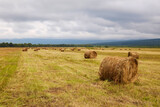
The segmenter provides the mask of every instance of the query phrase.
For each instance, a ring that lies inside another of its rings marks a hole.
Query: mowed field
[[[81,48],[81,51],[71,51],[69,47],[63,52],[50,48],[46,49],[48,50],[42,49],[38,51],[33,51],[33,49],[30,49],[26,52],[22,52],[22,48],[0,48],[0,107],[6,106],[11,107],[19,106],[34,107],[50,107],[54,106],[61,107],[67,106],[72,107],[97,107],[120,106],[122,107],[127,106],[146,106],[150,107],[155,106],[160,106],[160,49],[156,48],[141,48],[141,51],[137,48],[131,48],[131,50],[127,48],[120,50],[120,48],[115,48],[114,50],[111,48],[105,48],[102,50],[98,48],[93,48],[89,50],[95,50],[98,54],[97,58],[93,59],[84,59],[84,52],[90,49],[85,48]],[[140,55],[138,71],[138,80],[134,83],[123,85],[115,84],[112,82],[99,80],[98,72],[100,63],[106,56],[110,56],[127,57],[128,51],[135,51],[139,53]]]

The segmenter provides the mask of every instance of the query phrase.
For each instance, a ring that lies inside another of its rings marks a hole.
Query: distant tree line
[[[103,47],[101,46],[94,45],[88,44],[38,44],[24,43],[17,43],[19,44],[15,43],[11,43],[13,42],[7,43],[9,42],[2,42],[4,43],[0,43],[0,47]],[[105,47],[109,47],[107,46],[102,46]]]

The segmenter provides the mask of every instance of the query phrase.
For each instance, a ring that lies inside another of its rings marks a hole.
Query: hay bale
[[[128,52],[128,57],[133,57],[137,59],[139,59],[139,54],[136,52]]]
[[[61,52],[64,52],[66,50],[64,49],[60,49]]]
[[[71,51],[73,51],[77,48],[72,48]]]
[[[114,81],[116,83],[124,83],[122,84],[128,83],[135,82],[135,81],[137,78],[138,66],[138,62],[135,58],[131,57],[124,58],[114,57],[107,57],[105,58],[104,58],[100,65],[99,70],[99,75],[101,80],[106,80],[106,79],[110,81]]]
[[[35,49],[38,50],[40,50],[40,48]]]
[[[28,48],[24,48],[26,49],[22,49],[23,52],[28,51]]]
[[[81,49],[78,49],[78,51],[81,51]]]
[[[36,48],[36,49],[33,50],[36,51],[40,50],[40,48]]]
[[[88,59],[91,58],[96,58],[97,57],[97,53],[94,51],[86,51],[84,54],[84,58]]]

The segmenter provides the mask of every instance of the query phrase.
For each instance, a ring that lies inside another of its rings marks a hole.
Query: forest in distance
[[[11,43],[5,42],[1,43],[0,42],[0,47],[93,47],[96,45],[86,44],[37,44],[25,43],[21,43],[17,44],[10,42]],[[105,47],[107,47],[106,45]]]
[[[39,44],[25,43],[15,43],[9,42],[11,43],[6,42],[2,42],[1,44],[0,42],[0,47],[102,47],[106,48],[111,47],[131,47],[135,48],[133,47],[138,48],[148,48],[146,47],[151,48],[159,48],[160,46],[159,45],[155,46],[150,45],[138,46],[126,45],[122,46],[118,45],[112,45],[108,44],[110,45],[106,44]]]

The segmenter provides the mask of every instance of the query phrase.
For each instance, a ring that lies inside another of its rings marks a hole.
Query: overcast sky
[[[160,0],[0,0],[0,39],[5,38],[40,38],[73,39],[129,39],[156,38],[160,38]]]

